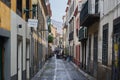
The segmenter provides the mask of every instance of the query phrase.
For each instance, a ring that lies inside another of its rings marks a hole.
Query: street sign
[[[36,19],[28,19],[28,27],[37,27],[38,23],[38,20]]]

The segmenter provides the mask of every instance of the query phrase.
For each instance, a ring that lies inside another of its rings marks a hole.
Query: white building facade
[[[84,27],[84,26],[87,27],[87,38],[83,38],[85,39],[80,42],[82,43],[84,47],[82,47],[84,51],[82,51],[82,58],[83,58],[81,62],[82,62],[82,68],[89,72],[90,74],[94,74],[92,75],[98,79],[96,80],[118,80],[120,79],[118,75],[119,75],[119,69],[118,71],[119,63],[119,57],[118,59],[119,53],[119,32],[120,30],[118,26],[119,26],[120,22],[119,21],[120,13],[119,9],[120,11],[119,5],[120,1],[118,0],[86,0],[88,1],[83,1],[84,6],[83,6],[81,11],[80,14],[81,15],[80,19],[85,21],[80,22],[81,26]],[[85,11],[83,10],[87,9],[88,7],[88,17],[84,16],[84,18],[81,16],[85,15]],[[87,18],[86,20],[84,19]],[[95,16],[92,16],[93,15]],[[95,20],[97,21],[94,21]]]

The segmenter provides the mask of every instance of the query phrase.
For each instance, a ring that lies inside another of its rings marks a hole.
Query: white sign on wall
[[[28,19],[28,27],[37,27],[38,25],[38,20],[36,19]]]

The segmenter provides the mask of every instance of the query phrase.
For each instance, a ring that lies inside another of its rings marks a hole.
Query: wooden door
[[[0,42],[0,79],[2,79],[2,48],[1,39]]]

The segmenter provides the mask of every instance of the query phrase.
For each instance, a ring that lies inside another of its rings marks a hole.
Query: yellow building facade
[[[24,13],[24,9],[29,6],[29,10],[30,9],[32,8],[32,4],[31,0],[0,0],[0,54],[1,58],[0,59],[0,63],[3,65],[0,65],[0,67],[2,71],[0,71],[1,76],[0,77],[1,80],[26,80],[27,78],[27,74],[25,74],[29,72],[27,72],[26,63],[27,65],[26,58],[26,51],[28,52],[26,47],[27,45],[27,44],[30,40],[30,39],[27,34],[29,33],[29,28],[27,28],[27,19],[29,18],[25,16],[28,15],[30,19],[32,16],[32,12],[29,12],[29,14]],[[22,42],[21,51],[21,56],[17,55],[19,54],[19,40],[21,44]],[[21,58],[21,63],[19,63],[19,58]],[[21,66],[17,65],[20,64]],[[18,69],[19,67],[19,71]],[[19,74],[20,72],[20,76]],[[27,41],[28,39],[28,42]],[[20,77],[17,77],[18,76]]]
[[[53,25],[51,25],[51,32],[54,38],[56,37],[57,33],[57,28]]]

